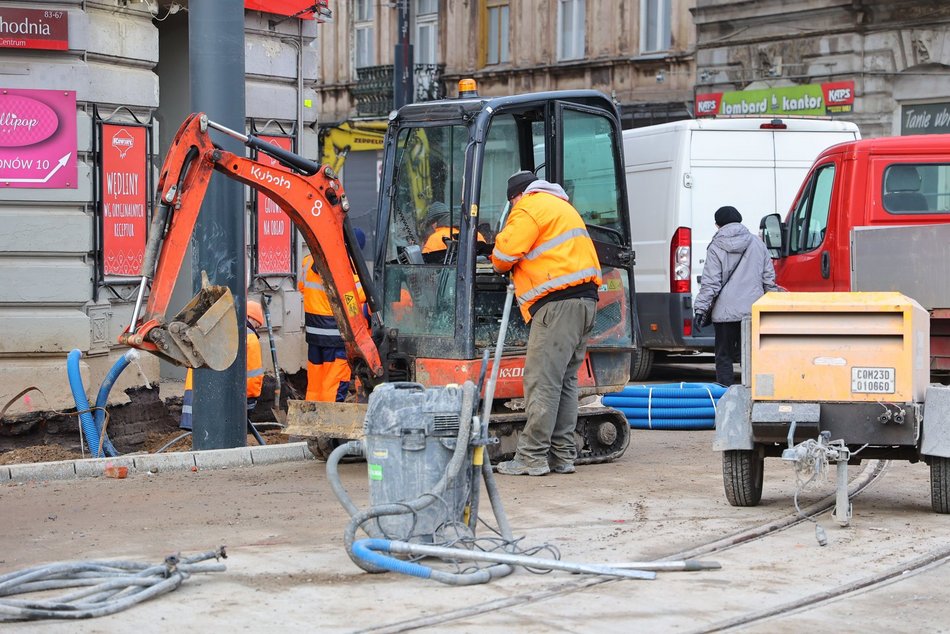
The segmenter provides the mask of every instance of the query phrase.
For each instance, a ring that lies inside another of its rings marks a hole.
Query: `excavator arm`
[[[218,172],[260,191],[278,204],[302,234],[313,256],[315,270],[321,275],[352,366],[359,375],[380,378],[383,372],[379,352],[360,307],[352,269],[355,265],[373,315],[379,314],[367,267],[355,246],[355,237],[347,219],[348,203],[339,180],[332,170],[252,136],[246,136],[208,120],[205,114],[191,114],[179,129],[168,151],[159,177],[157,197],[141,272],[142,280],[131,323],[119,339],[121,343],[153,353],[177,365],[221,370],[231,365],[236,357],[239,333],[232,294],[227,287],[208,285],[204,271],[202,291],[170,321],[165,315],[213,171]],[[210,139],[209,128],[217,129],[286,164],[288,170],[273,167],[219,148]],[[142,302],[149,278],[153,283],[144,310]]]

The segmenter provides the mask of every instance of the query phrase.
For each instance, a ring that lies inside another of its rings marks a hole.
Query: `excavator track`
[[[624,454],[630,442],[629,423],[624,414],[616,409],[600,406],[581,406],[578,411],[578,422],[575,431],[575,441],[577,448],[577,457],[574,465],[585,465],[611,462]],[[492,413],[489,426],[489,437],[499,441],[488,445],[489,456],[493,464],[513,458],[516,447],[518,435],[527,422],[525,412]]]

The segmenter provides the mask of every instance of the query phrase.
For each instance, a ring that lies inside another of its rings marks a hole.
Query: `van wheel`
[[[932,503],[932,508],[934,512],[944,514],[950,513],[950,458],[934,456],[930,456],[930,468]]]
[[[630,376],[630,381],[636,382],[646,380],[649,376],[652,368],[654,357],[653,350],[644,348],[638,348],[633,352],[631,361]]]
[[[723,452],[722,458],[724,490],[728,502],[733,506],[742,506],[746,507],[755,506],[760,502],[763,486],[764,464],[764,458],[760,450],[728,450]]]

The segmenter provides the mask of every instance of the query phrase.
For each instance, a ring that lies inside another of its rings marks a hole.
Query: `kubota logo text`
[[[290,189],[291,185],[290,181],[282,175],[273,173],[262,169],[256,166],[252,166],[250,169],[251,176],[260,182],[288,189]]]

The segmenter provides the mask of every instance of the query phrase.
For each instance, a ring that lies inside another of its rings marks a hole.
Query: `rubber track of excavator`
[[[578,421],[575,433],[577,444],[577,457],[574,465],[584,465],[610,462],[622,456],[629,445],[630,439],[629,423],[623,412],[607,407],[593,407],[581,406],[578,411]],[[495,438],[512,436],[516,437],[525,426],[526,416],[524,412],[492,413],[489,428],[489,436]],[[513,458],[513,454],[494,449],[498,445],[489,445],[489,455],[493,464]]]

